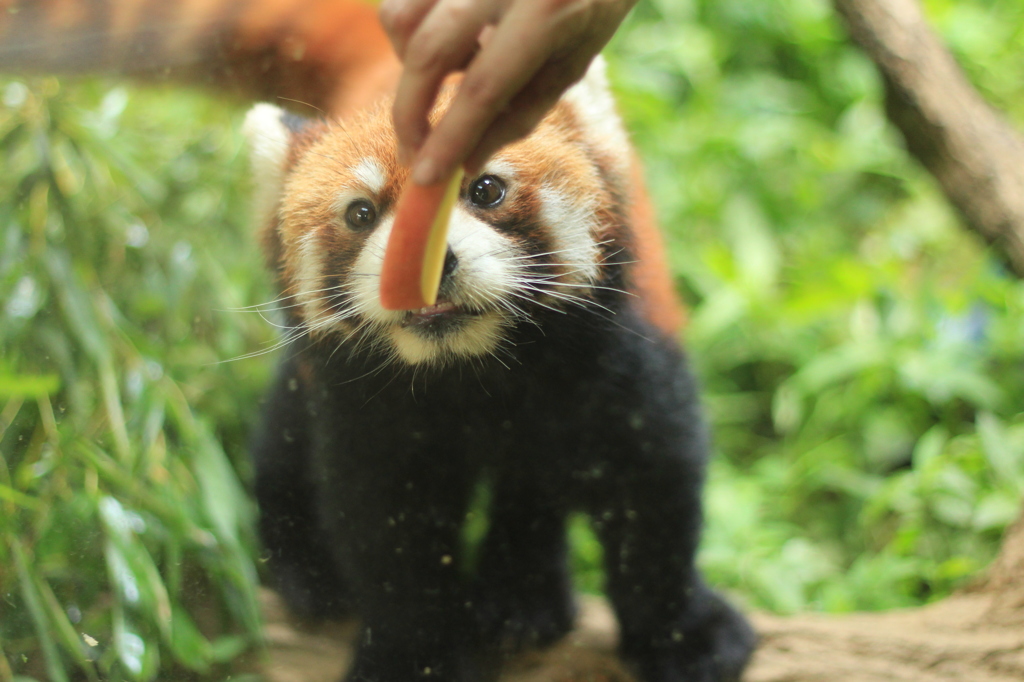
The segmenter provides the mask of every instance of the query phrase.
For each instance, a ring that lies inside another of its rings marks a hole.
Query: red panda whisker
[[[510,314],[513,319],[532,321],[529,315],[523,310],[517,306],[511,301],[506,298],[503,298],[498,302],[499,306]]]
[[[281,305],[273,305],[273,303],[261,304],[260,307],[251,310],[245,309],[228,309],[222,312],[241,313],[257,313],[270,312],[276,310],[285,310],[302,306],[301,302],[283,306]]]
[[[364,329],[370,325],[369,320],[363,320],[341,338],[335,348],[328,357],[328,362],[333,359],[336,353]],[[356,347],[360,342],[360,338],[358,336],[354,343]],[[351,361],[351,355],[346,359]]]
[[[608,261],[611,258],[625,252],[625,248],[620,248],[615,251],[610,252],[604,255],[599,262],[603,263]],[[635,259],[628,261],[617,261],[616,264],[626,264],[637,263],[640,261]],[[603,242],[606,243],[611,243],[609,242]]]
[[[341,309],[327,316],[323,319],[318,321],[316,326],[311,331],[319,330],[319,329],[336,325],[338,323],[362,316],[364,305],[357,303]]]
[[[592,306],[603,310],[614,315],[614,311],[601,304],[589,299],[569,294],[563,292],[546,290],[534,287],[526,287],[530,290],[543,295],[546,295],[559,300],[582,307],[588,307]]]
[[[301,336],[301,334],[295,335],[296,328],[292,326],[291,331],[287,334],[282,335],[282,338],[268,347],[259,351],[255,351],[219,361],[211,364],[224,364],[237,361],[259,357],[276,351],[289,345],[295,340]]]
[[[566,314],[566,311],[559,308],[553,307],[546,304],[533,297],[530,297],[517,292],[513,292],[512,295],[551,311],[561,314]],[[539,290],[533,290],[539,293],[547,293]]]
[[[363,404],[363,408],[367,405],[385,390],[389,386],[390,386],[400,374],[396,371],[389,380],[375,393],[366,399]],[[368,376],[376,376],[392,365],[398,358],[388,358],[375,370]]]
[[[594,264],[546,264],[547,269],[555,270],[551,272],[537,271],[525,269],[516,272],[517,276],[529,281],[538,282],[554,281],[562,278],[589,272]],[[588,286],[588,283],[576,283],[580,286]],[[586,274],[587,279],[590,280],[592,275]],[[573,268],[559,271],[558,268]]]
[[[488,352],[488,355],[493,358],[497,362],[503,366],[507,370],[511,370],[510,366],[503,361],[499,356],[496,351],[498,347],[495,347]]]
[[[367,377],[374,376],[380,373],[385,368],[388,366],[388,361],[384,361],[386,362],[362,374],[338,383],[337,385],[341,386],[358,381]],[[352,359],[351,354],[349,357],[345,358],[349,363]],[[344,345],[344,340],[338,345]]]
[[[297,104],[307,107],[317,112],[322,117],[326,118],[328,114],[323,109],[303,100],[296,99],[282,96],[278,96],[277,99],[281,101],[291,102]]]
[[[315,333],[326,327],[332,326],[346,318],[336,318],[336,314],[332,314],[330,315],[322,316],[317,319],[311,324],[307,323],[304,332],[311,334]]]
[[[276,305],[283,301],[301,296],[309,295],[326,291],[343,288],[346,285],[342,284],[336,286],[313,290],[299,292],[282,296],[267,302],[242,307],[221,309],[224,312],[257,312],[262,308],[267,308],[272,306],[276,309],[285,309],[302,305],[302,303],[291,304],[287,306]]]
[[[551,296],[560,298],[564,300],[591,301],[589,299],[573,294],[562,291],[548,289],[547,286],[554,286],[558,284],[557,282],[544,282],[542,286],[533,287],[533,290]]]
[[[347,314],[332,313],[322,319],[318,320],[314,328],[311,328],[306,331],[318,331],[321,329],[334,327],[337,323],[342,322],[350,318],[351,316]]]
[[[521,276],[532,281],[543,282],[556,281],[567,276],[575,275],[582,272],[586,272],[590,269],[590,265],[577,266],[573,269],[557,272],[545,273],[541,272],[539,273],[531,271],[521,273]],[[589,283],[580,283],[578,282],[573,285],[584,287],[590,286]],[[574,267],[566,263],[564,267]]]
[[[635,297],[637,294],[626,290],[608,286],[587,284],[577,284],[565,282],[559,282],[553,281],[547,283],[553,286],[576,288],[583,289],[608,291],[621,294]]]
[[[542,288],[531,288],[530,290],[547,296],[568,302],[576,302],[585,300],[580,297],[556,291],[552,291]]]
[[[234,313],[257,313],[262,312],[265,308],[270,310],[294,307],[301,304],[294,304],[287,306],[279,306],[275,304],[291,296],[272,301],[243,307],[238,307],[215,309],[215,312]]]
[[[614,319],[616,314],[614,311],[589,299],[578,299],[576,300],[566,300],[566,302],[583,307],[588,307],[591,314],[616,326],[627,329]],[[556,295],[551,292],[544,292],[545,294],[552,295],[552,297],[558,299],[562,297]],[[558,312],[567,313],[563,310],[558,310]]]
[[[601,304],[597,303],[593,300],[575,296],[567,295],[561,292],[546,292],[550,295],[561,300],[584,307],[594,306],[611,314],[615,312]]]
[[[256,311],[264,322],[265,322],[272,327],[279,329],[292,329],[292,325],[283,324],[279,324],[271,320],[261,311]]]
[[[576,249],[559,249],[551,251],[534,254],[525,254],[517,256],[508,257],[507,260],[515,260],[526,259],[531,260],[546,256],[555,255],[562,253],[572,252]],[[615,240],[606,240],[599,242],[595,242],[593,246],[600,246],[611,243]]]
[[[573,249],[560,249],[547,252],[532,254],[525,254],[517,256],[510,256],[505,259],[509,261],[518,260],[523,260],[534,261],[540,258],[551,256],[556,256],[560,254],[573,252]],[[540,263],[542,266],[544,263]]]
[[[547,274],[524,273],[524,276],[535,282],[549,282],[556,281],[562,277],[574,275],[587,270],[586,266],[572,270]],[[586,284],[581,284],[577,286],[590,286]]]
[[[292,298],[302,296],[306,296],[341,289],[347,286],[343,283],[336,285],[315,289],[301,290],[280,299],[278,300],[282,300],[285,298]]]
[[[583,268],[592,267],[593,263],[554,262],[553,262],[549,263],[520,263],[512,264],[513,267],[518,268],[547,268],[565,266]]]

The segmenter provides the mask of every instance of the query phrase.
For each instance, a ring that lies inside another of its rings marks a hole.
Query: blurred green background
[[[608,52],[621,108],[643,157],[669,242],[672,265],[692,315],[685,339],[701,378],[716,438],[702,563],[710,579],[749,607],[775,611],[879,609],[932,602],[966,582],[994,556],[1002,530],[1019,512],[1024,487],[1024,287],[957,221],[929,176],[910,159],[884,118],[879,81],[870,63],[851,46],[825,0],[643,0]],[[239,309],[273,299],[249,218],[246,154],[238,130],[244,107],[178,88],[133,89],[116,82],[69,82],[43,78],[0,82],[0,437],[0,680],[243,680],[235,660],[260,639],[255,587],[260,565],[247,486],[246,433],[274,362],[273,354],[234,360],[272,347],[276,330],[258,314]],[[1024,129],[1024,5],[1016,0],[928,0],[930,16],[984,94]],[[583,589],[600,590],[599,550],[581,519],[572,525],[578,581]]]

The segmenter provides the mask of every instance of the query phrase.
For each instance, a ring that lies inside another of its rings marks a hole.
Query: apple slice
[[[397,205],[396,215],[388,241],[381,272],[380,297],[382,306],[389,310],[411,310],[433,305],[436,301],[447,250],[447,237],[450,217],[461,188],[463,172],[460,167],[448,181],[426,186],[417,185],[411,182],[404,188]]]

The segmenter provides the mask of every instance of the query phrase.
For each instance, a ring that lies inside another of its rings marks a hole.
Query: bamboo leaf
[[[0,500],[6,500],[18,506],[32,510],[41,510],[42,504],[38,499],[21,492],[4,484],[0,484]]]
[[[154,679],[159,669],[160,658],[158,648],[152,643],[147,641],[139,632],[132,621],[127,615],[123,607],[119,606],[113,609],[113,628],[115,648],[118,658],[132,679],[144,682]]]
[[[211,656],[216,661],[222,663],[228,663],[244,652],[249,647],[250,643],[249,639],[243,636],[237,635],[231,635],[218,638],[213,642]]]
[[[149,616],[164,639],[169,641],[171,637],[172,608],[168,592],[154,561],[141,541],[138,533],[143,529],[138,527],[144,523],[139,516],[127,511],[114,497],[105,497],[100,502],[100,514],[109,536],[105,551],[112,580],[119,588],[119,594],[126,604],[140,607]]]
[[[35,375],[10,375],[0,373],[0,398],[11,398],[15,397],[34,398],[53,395],[60,390],[60,378],[57,374]]]
[[[171,637],[168,643],[176,659],[194,671],[204,672],[208,670],[211,660],[222,661],[226,659],[215,658],[214,654],[216,650],[197,628],[188,615],[179,605],[175,604],[173,608],[173,616]]]
[[[48,618],[40,596],[34,583],[23,546],[20,541],[13,537],[8,537],[8,542],[14,556],[19,585],[41,646],[50,682],[68,682],[69,679],[57,647],[52,635]]]
[[[79,668],[89,680],[94,682],[99,679],[94,663],[89,659],[87,646],[69,621],[66,613],[59,603],[51,587],[37,575],[35,582],[38,592],[42,597],[48,612],[49,620],[54,626],[63,648],[75,661]]]

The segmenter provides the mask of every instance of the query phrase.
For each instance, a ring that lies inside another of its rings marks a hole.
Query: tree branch
[[[888,117],[902,132],[910,152],[935,176],[950,202],[961,212],[969,227],[1002,251],[1016,275],[1024,276],[1024,140],[974,89],[950,53],[927,24],[916,0],[834,0],[835,8],[844,19],[854,41],[860,45],[881,71],[886,87]]]

